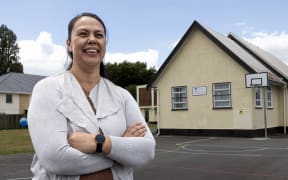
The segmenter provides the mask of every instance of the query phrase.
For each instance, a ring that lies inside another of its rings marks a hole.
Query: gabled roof
[[[256,58],[264,64],[267,68],[271,69],[271,70],[285,81],[288,82],[288,66],[282,61],[281,61],[277,58],[271,54],[263,50],[256,46],[255,46],[248,42],[243,39],[240,38],[234,34],[231,33],[227,36],[233,40],[240,46],[247,51]]]
[[[0,76],[0,93],[4,93],[21,94],[31,94],[34,86],[38,81],[46,77],[44,76],[35,75],[19,73],[10,72],[10,73]]]
[[[196,21],[194,21],[176,46],[153,77],[152,78],[148,84],[147,87],[152,87],[154,83],[168,65],[173,58],[177,53],[184,43],[188,38],[195,28],[197,28],[203,33],[212,41],[217,45],[236,61],[238,63],[250,73],[253,73],[268,72],[268,79],[277,83],[281,83],[282,84],[283,82],[274,72],[264,65],[253,55],[245,49],[243,48],[237,43],[233,40],[232,39],[212,30],[206,27],[205,27]]]

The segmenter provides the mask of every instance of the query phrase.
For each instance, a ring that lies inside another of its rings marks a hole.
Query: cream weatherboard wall
[[[0,113],[7,114],[24,114],[26,109],[28,109],[31,95],[25,94],[12,94],[12,103],[6,103],[6,94],[0,94]]]
[[[254,108],[252,101],[253,93],[252,89],[245,88],[245,74],[248,72],[200,31],[195,29],[186,40],[173,58],[169,63],[155,82],[155,84],[159,90],[160,100],[160,128],[175,129],[253,129],[255,126],[252,120]],[[213,109],[212,92],[212,83],[219,83],[222,82],[231,82],[232,104],[232,109]],[[171,104],[171,88],[175,86],[187,86],[188,110],[173,111]],[[207,96],[192,96],[192,87],[196,86],[207,86]]]
[[[267,127],[273,127],[284,126],[284,103],[283,88],[280,86],[272,86],[272,108],[267,108],[266,111]],[[253,101],[254,108],[253,112],[254,126],[255,129],[262,129],[265,127],[264,118],[264,108],[255,108],[255,102]],[[255,93],[253,96],[253,100],[255,100]]]
[[[20,95],[19,108],[19,114],[25,114],[25,111],[28,110],[29,105],[31,96],[30,94],[22,94]]]
[[[12,103],[6,103],[6,94],[0,94],[0,113],[11,114],[19,114],[20,107],[19,106],[19,99],[20,101],[19,95],[15,94],[12,95]]]

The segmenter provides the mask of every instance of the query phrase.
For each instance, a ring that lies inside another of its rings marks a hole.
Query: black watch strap
[[[97,142],[96,152],[99,153],[103,152],[102,151],[103,143],[99,143]]]
[[[96,151],[97,153],[101,153],[102,152],[103,144],[105,141],[105,137],[103,132],[101,128],[99,126],[99,134],[95,136],[95,140],[97,145],[96,147]]]

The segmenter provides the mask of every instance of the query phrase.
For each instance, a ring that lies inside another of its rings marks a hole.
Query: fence
[[[0,130],[5,129],[16,129],[20,128],[20,124],[19,121],[23,115],[15,114],[10,115],[4,114],[0,114]]]

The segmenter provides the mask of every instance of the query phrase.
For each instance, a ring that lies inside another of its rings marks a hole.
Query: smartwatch
[[[99,130],[100,134],[98,134],[95,136],[95,140],[97,145],[96,149],[96,153],[101,153],[102,151],[103,144],[105,141],[105,137],[103,132],[101,128],[99,128]]]

